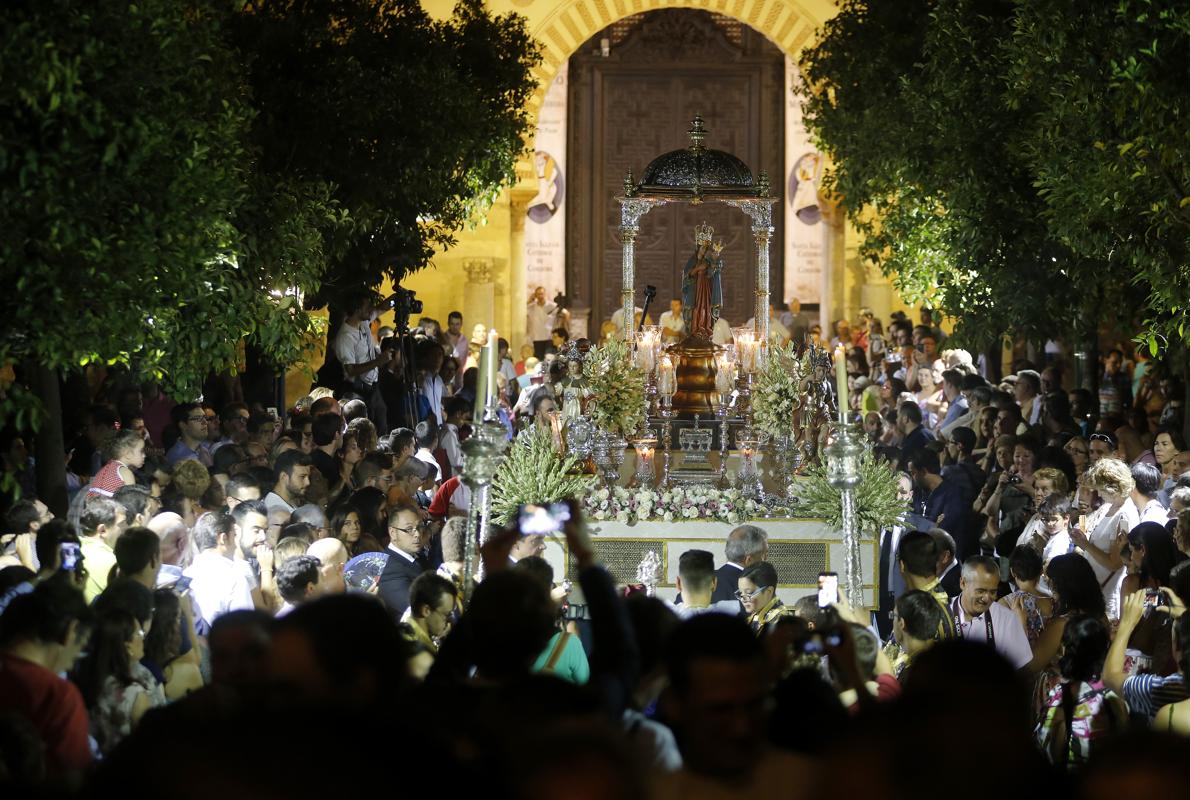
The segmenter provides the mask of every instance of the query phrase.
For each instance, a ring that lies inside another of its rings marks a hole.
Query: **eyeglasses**
[[[756,597],[766,589],[771,587],[766,587],[760,586],[749,593],[742,590],[738,590],[734,593],[736,598],[742,601],[750,600]]]
[[[205,415],[194,417],[188,417],[187,420],[189,422],[202,422],[206,423],[207,419]]]
[[[1068,447],[1064,449],[1066,453],[1071,455],[1076,454],[1084,455],[1088,455],[1088,450],[1083,448],[1075,447]]]
[[[425,527],[420,523],[412,527],[395,527],[390,529],[407,535],[413,535],[419,532]]]

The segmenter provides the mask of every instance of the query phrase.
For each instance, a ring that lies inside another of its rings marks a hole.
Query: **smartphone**
[[[563,530],[565,523],[570,520],[570,507],[564,502],[555,502],[544,506],[527,504],[521,505],[518,511],[518,528],[522,536],[537,535],[551,535],[559,533]]]
[[[836,631],[829,631],[819,633],[814,633],[800,643],[799,649],[801,653],[809,655],[825,655],[828,647],[834,648],[839,646],[842,641],[842,636]]]
[[[178,578],[171,588],[174,593],[180,596],[187,593],[192,579],[183,575]]]
[[[838,575],[834,572],[821,572],[818,576],[818,604],[819,608],[827,608],[839,601],[838,588]]]
[[[72,572],[76,570],[81,559],[81,553],[80,544],[73,542],[63,542],[60,544],[61,562],[61,569]]]

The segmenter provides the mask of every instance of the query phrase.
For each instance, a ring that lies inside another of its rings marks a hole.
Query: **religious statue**
[[[723,243],[714,241],[712,227],[704,223],[696,228],[695,236],[696,248],[695,254],[688,260],[683,270],[682,298],[683,302],[683,319],[691,337],[710,340],[715,324],[719,317],[722,300],[721,274],[723,265],[721,254]]]
[[[574,358],[567,361],[567,375],[559,383],[562,402],[562,419],[568,422],[580,417],[585,413],[587,402],[593,393],[582,374],[582,360]]]
[[[830,379],[830,358],[825,350],[811,343],[803,355],[799,392],[802,399],[797,427],[798,448],[802,455],[801,463],[806,466],[817,461],[822,437],[826,433],[833,415],[834,391]]]

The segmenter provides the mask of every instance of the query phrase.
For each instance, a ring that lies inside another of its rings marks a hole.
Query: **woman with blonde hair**
[[[1085,525],[1071,526],[1071,536],[1093,568],[1106,602],[1108,619],[1113,621],[1119,619],[1118,584],[1124,574],[1124,564],[1121,552],[1127,541],[1127,533],[1139,523],[1139,513],[1130,496],[1135,486],[1128,464],[1113,458],[1103,458],[1090,467],[1081,480],[1083,487],[1095,491],[1103,502],[1085,518]]]

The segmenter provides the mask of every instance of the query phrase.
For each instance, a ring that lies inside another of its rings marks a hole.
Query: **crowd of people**
[[[834,343],[846,349],[854,406],[877,456],[895,465],[906,509],[900,523],[880,532],[875,609],[810,595],[790,604],[762,524],[725,530],[724,562],[696,547],[679,554],[674,603],[616,582],[597,556],[575,500],[557,536],[571,559],[565,575],[554,573],[542,535],[497,527],[482,552],[483,580],[467,585],[462,571],[471,491],[460,479],[461,451],[474,405],[474,342],[453,313],[444,332],[423,320],[408,348],[370,330],[371,301],[360,299],[334,342],[344,379],[336,388],[317,388],[284,417],[243,403],[173,402],[157,391],[125,386],[90,408],[71,455],[71,508],[58,518],[30,491],[7,509],[0,567],[0,783],[27,792],[78,791],[120,797],[239,795],[311,797],[332,791],[425,793],[454,787],[507,798],[708,798],[822,795],[903,797],[953,782],[973,797],[1109,797],[1133,790],[1157,796],[1189,796],[1184,735],[1190,732],[1190,616],[1190,454],[1182,438],[1178,387],[1157,365],[1107,354],[1098,398],[1067,385],[1059,363],[1023,364],[996,385],[924,315],[921,326],[893,319],[886,342],[875,319],[836,327]],[[501,344],[502,407],[510,435],[558,406],[551,379],[521,383],[530,354],[514,365]],[[392,392],[386,381],[409,384],[402,358],[416,354],[415,391]],[[367,755],[389,749],[396,763],[373,765]]]

